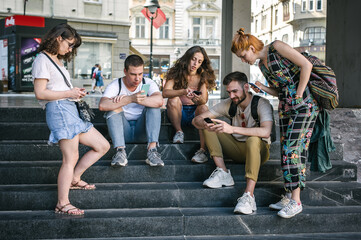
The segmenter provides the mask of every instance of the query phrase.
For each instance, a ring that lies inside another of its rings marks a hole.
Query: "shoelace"
[[[218,169],[215,169],[212,173],[209,178],[211,178],[215,176],[217,172],[221,171],[217,168]]]
[[[285,195],[281,195],[282,197],[283,198],[279,201],[283,204],[287,202],[289,202],[289,197],[288,199]]]
[[[245,195],[245,196],[240,197],[236,200],[238,201],[236,202],[241,201],[241,203],[246,203],[247,202],[251,204],[251,197],[249,195]]]
[[[289,204],[286,205],[284,209],[284,212],[287,212],[285,213],[289,212],[294,205],[297,205],[297,202],[293,201],[290,201]]]
[[[204,153],[205,152],[201,149],[200,149],[194,154],[196,155]]]
[[[156,151],[151,151],[149,155],[151,155],[148,157],[152,158],[156,158],[158,160],[160,158],[160,154]]]

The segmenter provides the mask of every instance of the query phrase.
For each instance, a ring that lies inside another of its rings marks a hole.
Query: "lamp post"
[[[158,2],[158,0],[147,0],[144,6],[151,14],[151,16],[148,15],[148,11],[146,11],[147,16],[150,18],[151,22],[151,27],[150,46],[150,56],[149,73],[149,77],[152,79],[153,58],[153,52],[152,54],[153,48],[153,19],[157,17],[157,15],[154,17],[153,17],[155,12],[156,13],[158,8],[160,8],[160,6]]]

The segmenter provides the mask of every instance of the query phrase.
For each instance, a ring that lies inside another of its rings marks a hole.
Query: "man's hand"
[[[135,103],[140,104],[144,101],[147,96],[145,95],[140,94],[142,93],[142,91],[137,93],[136,93],[132,95],[130,95],[131,98],[131,102]]]
[[[113,103],[117,103],[121,101],[126,95],[122,94],[124,95],[118,95],[112,98]]]
[[[206,123],[205,128],[210,131],[212,131],[218,133],[222,133],[233,134],[233,127],[227,123],[221,120],[217,119],[210,119],[216,124],[209,123],[211,124]]]

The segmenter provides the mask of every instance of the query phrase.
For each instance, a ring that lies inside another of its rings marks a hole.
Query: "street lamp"
[[[144,6],[151,14],[151,16],[148,15],[148,11],[146,11],[147,17],[149,17],[151,21],[151,27],[150,46],[150,56],[149,73],[149,77],[152,79],[153,58],[152,54],[153,46],[153,19],[157,17],[157,13],[155,17],[153,17],[155,13],[156,13],[158,8],[160,8],[160,6],[157,0],[147,0]]]

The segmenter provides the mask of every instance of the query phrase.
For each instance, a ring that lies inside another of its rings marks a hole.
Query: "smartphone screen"
[[[193,93],[197,95],[201,95],[202,92],[200,91],[193,91]]]
[[[141,90],[142,91],[143,89],[144,92],[140,94],[143,95],[147,95],[149,90],[150,84],[143,84]]]
[[[261,90],[258,86],[253,83],[249,83],[250,85],[258,89],[259,89],[260,93],[264,93],[265,92]]]
[[[204,121],[208,123],[212,123],[215,124],[211,119],[207,117],[208,118],[204,118]]]

